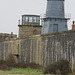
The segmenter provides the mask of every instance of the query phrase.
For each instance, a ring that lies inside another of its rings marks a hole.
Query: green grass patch
[[[33,69],[28,69],[16,68],[17,69],[13,69],[8,71],[4,71],[0,70],[0,75],[3,74],[7,75],[12,74],[18,74],[31,75],[44,75],[43,72],[39,71],[41,70]]]

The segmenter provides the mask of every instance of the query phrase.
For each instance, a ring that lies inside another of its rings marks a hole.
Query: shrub
[[[26,68],[38,69],[44,68],[42,67],[44,66],[40,66],[39,64],[32,63],[28,63],[27,65],[26,63]]]
[[[0,70],[9,70],[10,69],[6,64],[2,64],[1,66],[0,64]]]
[[[23,63],[19,63],[15,64],[14,68],[26,68],[26,65]]]
[[[47,72],[47,74],[52,73],[50,74],[54,73],[53,74],[59,73],[60,74],[64,74],[71,73],[71,67],[69,65],[69,61],[65,60],[61,60],[59,61],[54,63],[47,66],[44,71],[45,75]]]
[[[18,63],[14,65],[14,68],[25,68],[38,69],[43,69],[43,66],[37,65],[39,64],[31,63],[26,64],[24,63]]]
[[[6,64],[10,67],[11,67],[15,66],[16,62],[13,54],[11,53],[10,53],[7,58],[6,60]]]
[[[5,64],[7,63],[3,60],[0,60],[0,65]]]
[[[49,65],[44,69],[44,73],[47,74],[56,74],[57,67],[57,63],[54,63]]]
[[[61,74],[65,74],[73,72],[71,70],[71,68],[69,62],[70,61],[65,60],[61,60],[60,62],[59,60],[57,67],[58,65],[58,69],[59,69]]]

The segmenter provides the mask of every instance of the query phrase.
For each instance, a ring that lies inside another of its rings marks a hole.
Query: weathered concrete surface
[[[73,30],[69,31],[67,31],[55,33],[40,35],[31,36],[23,39],[16,39],[9,41],[5,41],[0,43],[0,60],[6,60],[7,57],[9,53],[13,53],[16,59],[18,59],[15,61],[20,62],[28,63],[32,62],[42,65],[46,66],[52,63],[61,59],[66,59],[70,61],[70,63],[74,64],[72,63],[75,62],[75,31]],[[17,58],[17,55],[19,55],[19,58]]]

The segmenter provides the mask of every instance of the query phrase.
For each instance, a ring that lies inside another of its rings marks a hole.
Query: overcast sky
[[[14,32],[12,33],[18,34],[18,25],[17,27],[18,23],[18,20],[21,19],[21,15],[28,14],[40,14],[38,15],[43,14],[44,14],[46,10],[46,6],[47,2],[46,0],[0,0],[0,33],[9,33]],[[75,20],[75,0],[65,0],[65,11],[66,13],[70,13],[71,14],[71,18],[69,22],[68,23],[68,28],[71,29],[72,21]]]

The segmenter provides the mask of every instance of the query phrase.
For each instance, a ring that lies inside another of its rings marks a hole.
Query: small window
[[[25,16],[23,16],[23,20],[25,20]]]
[[[37,23],[40,23],[40,19],[41,18],[37,17]]]
[[[32,17],[29,17],[29,22],[32,22]]]
[[[28,17],[26,17],[26,22],[28,22]]]
[[[34,17],[34,22],[36,22],[36,17]]]

